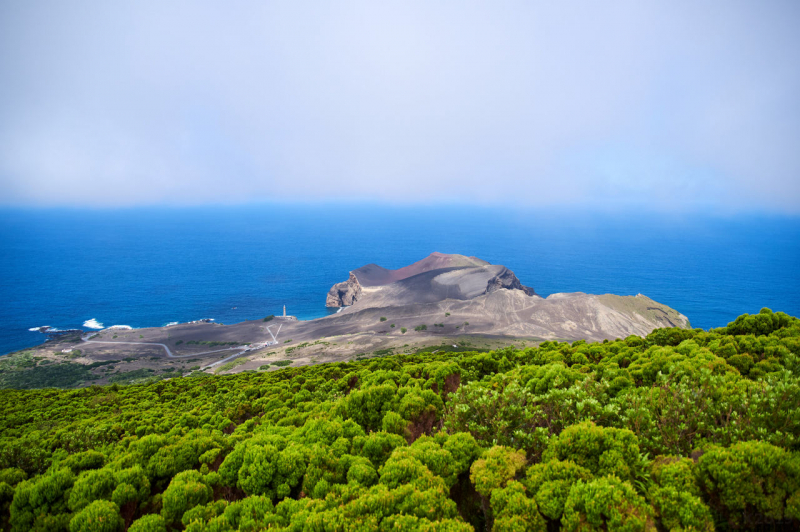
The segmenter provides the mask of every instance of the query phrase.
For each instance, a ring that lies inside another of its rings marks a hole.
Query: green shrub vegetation
[[[427,325],[423,324],[414,328],[415,331],[423,331],[427,330]]]
[[[269,315],[263,318],[263,322],[268,322],[274,319],[276,317],[273,315]]]
[[[800,525],[800,319],[766,310],[714,330],[658,329],[649,335],[600,343],[548,341],[536,347],[490,351],[441,351],[377,357],[359,362],[324,364],[226,376],[202,374],[147,383],[60,390],[0,389],[0,529],[70,531],[127,529],[135,532],[261,530],[428,530],[432,531],[665,530],[797,530]],[[5,377],[22,371],[8,363],[0,367]],[[48,371],[61,363],[29,370]],[[15,365],[30,363],[24,356]]]

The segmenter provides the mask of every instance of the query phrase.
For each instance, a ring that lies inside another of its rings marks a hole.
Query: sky
[[[480,1],[291,2],[237,1],[31,2],[0,1],[0,206],[95,207],[225,204],[257,202],[382,202],[394,204],[464,204],[659,210],[800,214],[800,3],[793,1],[682,1],[548,2]]]

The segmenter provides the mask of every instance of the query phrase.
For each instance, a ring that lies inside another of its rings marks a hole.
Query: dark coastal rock
[[[508,289],[521,290],[527,295],[532,296],[536,295],[534,289],[523,285],[513,272],[507,268],[504,267],[502,271],[490,280],[487,284],[486,293],[490,293],[500,289]]]
[[[361,294],[362,288],[355,274],[351,272],[348,280],[334,285],[329,291],[326,298],[326,307],[337,307],[350,306],[355,303],[358,298]]]

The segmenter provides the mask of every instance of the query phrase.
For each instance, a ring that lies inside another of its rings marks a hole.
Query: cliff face
[[[336,307],[349,306],[356,302],[362,291],[362,288],[353,272],[351,272],[348,280],[334,285],[329,291],[326,298],[326,307]]]
[[[514,289],[523,291],[526,295],[531,296],[537,295],[534,290],[535,289],[522,285],[520,281],[512,271],[504,267],[502,271],[490,280],[487,284],[486,293],[490,293],[500,289]]]

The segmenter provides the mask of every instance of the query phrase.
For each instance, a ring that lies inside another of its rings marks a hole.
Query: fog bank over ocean
[[[264,204],[234,207],[142,208],[119,210],[0,210],[0,354],[39,344],[45,337],[31,328],[47,325],[62,329],[83,327],[85,323],[120,324],[142,327],[209,318],[226,324],[280,313],[285,303],[289,312],[304,320],[328,315],[324,296],[332,284],[346,279],[348,271],[371,262],[395,269],[436,252],[470,254],[511,268],[522,282],[544,296],[558,292],[613,293],[623,295],[642,293],[687,315],[694,327],[720,327],[744,312],[754,313],[764,306],[800,315],[800,217],[664,215],[642,212],[619,215],[583,214],[580,209],[539,211],[461,206],[429,207],[370,206],[357,204],[281,205]]]

